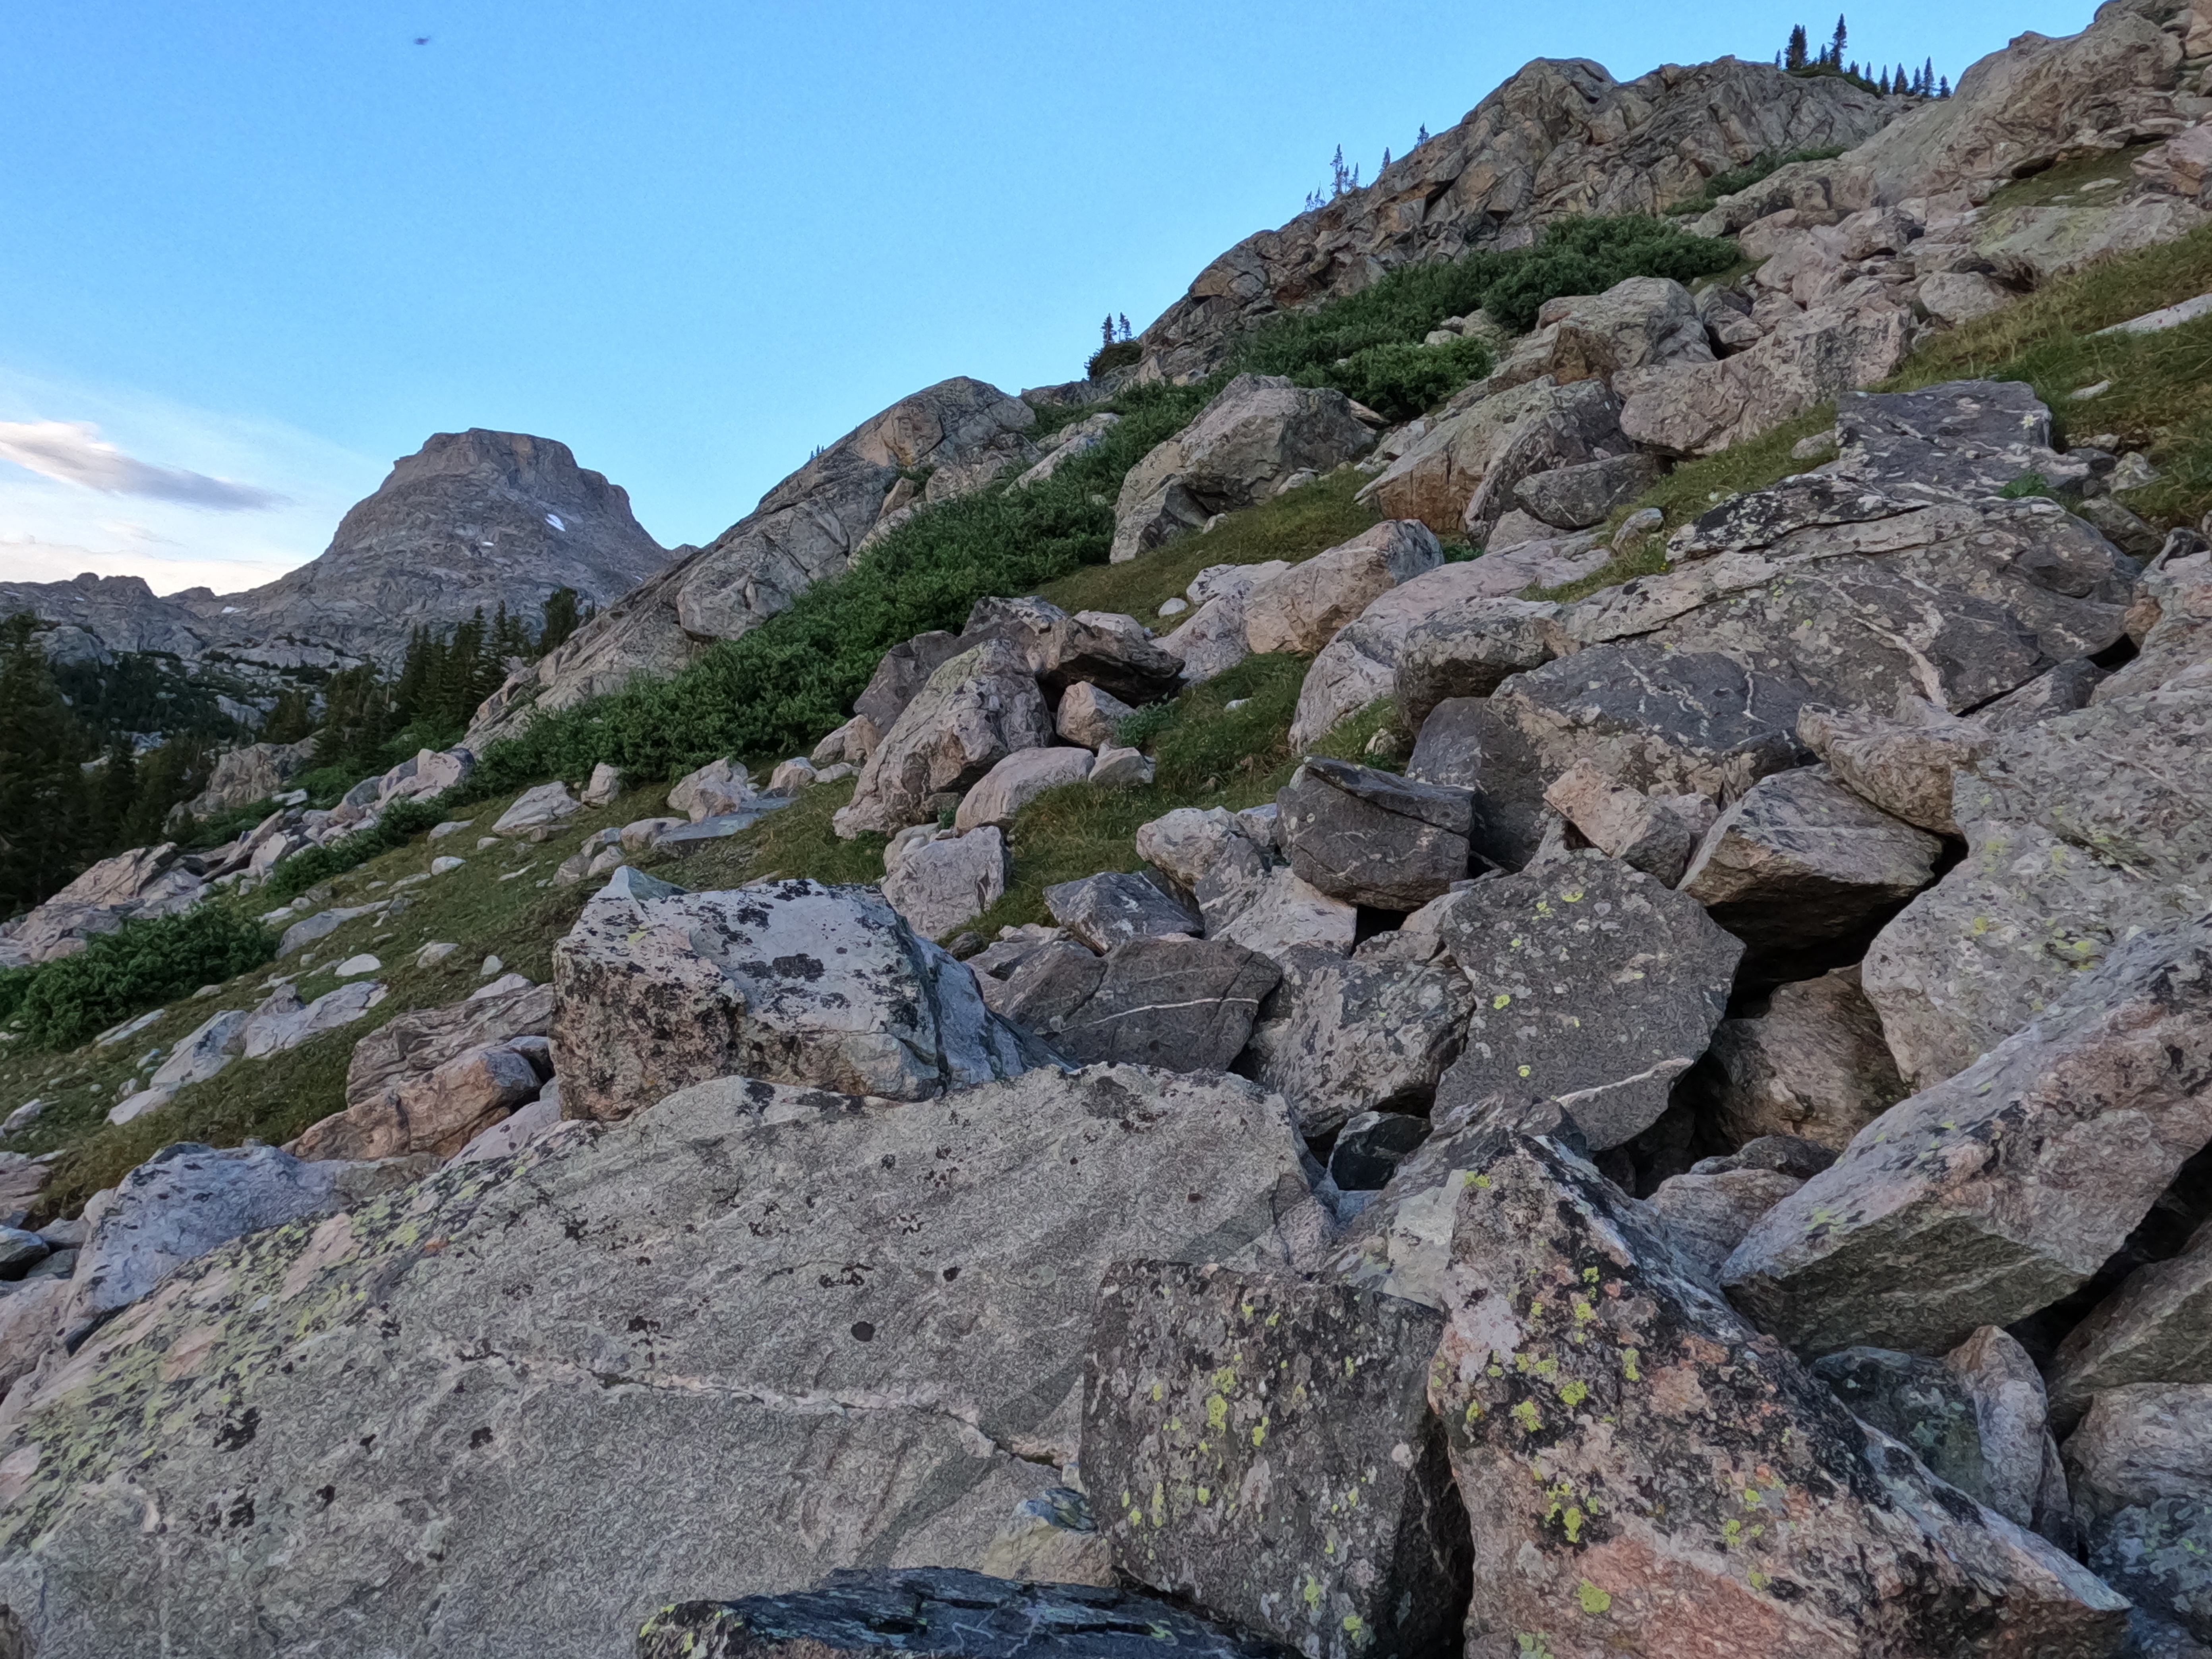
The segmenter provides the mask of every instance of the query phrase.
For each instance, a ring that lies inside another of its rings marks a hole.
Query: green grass
[[[1936,336],[1881,389],[1906,390],[1947,380],[1976,378],[2026,380],[2051,409],[2061,448],[2087,434],[2114,434],[2124,448],[2142,448],[2162,471],[2159,481],[2125,497],[2129,505],[2156,525],[2192,523],[2212,507],[2212,318],[2154,334],[2098,336],[2095,331],[2212,290],[2212,226],[2169,243],[2112,257],[2050,283],[1996,313]],[[2111,389],[2092,399],[2076,403],[2069,394],[2103,380]]]
[[[1708,456],[1684,462],[1654,484],[1626,511],[1656,507],[1665,515],[1663,532],[1700,515],[1730,495],[1768,487],[1781,478],[1820,465],[1819,460],[1796,460],[1790,453],[1798,443],[1835,425],[1834,404],[1824,404],[1760,436]]]
[[[2093,201],[2099,193],[2110,196],[2113,191],[2093,192],[2091,197],[2076,198],[2073,195],[2081,185],[2106,179],[2124,183],[2132,179],[2132,161],[2154,146],[2145,143],[2119,150],[2094,154],[2065,161],[2006,184],[1983,205],[1982,217],[1985,221],[2008,210],[2054,204],[2063,198]]]
[[[1161,604],[1182,594],[1200,571],[1213,565],[1261,563],[1276,558],[1296,563],[1356,537],[1379,521],[1376,514],[1352,498],[1369,479],[1356,468],[1346,465],[1304,486],[1227,516],[1209,532],[1187,536],[1124,563],[1087,566],[1038,589],[1042,596],[1070,612],[1090,610],[1127,613],[1152,624]]]
[[[1658,574],[1667,568],[1664,535],[1656,533],[1644,537],[1639,545],[1615,554],[1595,571],[1583,577],[1550,587],[1528,589],[1522,597],[1563,603],[1571,602],[1641,576]]]

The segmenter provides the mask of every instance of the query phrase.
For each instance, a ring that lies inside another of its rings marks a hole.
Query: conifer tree
[[[1424,123],[1419,127],[1417,134],[1416,147],[1422,143],[1427,143],[1431,136]]]
[[[1109,346],[1114,343],[1114,321],[1112,313],[1108,313],[1102,326],[1102,341],[1103,345]]]
[[[1839,15],[1829,51],[1830,62],[1836,67],[1840,68],[1844,65],[1844,55],[1847,41],[1847,30],[1844,16]]]
[[[268,716],[264,720],[258,739],[276,744],[296,742],[308,736],[313,729],[313,715],[307,693],[300,688],[290,688],[280,693]]]
[[[1120,313],[1118,319],[1120,337],[1121,341],[1127,342],[1133,338],[1133,331],[1126,313]]]
[[[0,623],[0,916],[41,902],[64,884],[83,866],[88,805],[81,762],[88,744],[82,728],[57,686],[46,652],[35,635],[35,618],[25,611]]]
[[[1808,49],[1807,34],[1802,24],[1794,26],[1790,34],[1784,56],[1784,67],[1787,70],[1799,70],[1807,67]]]
[[[1392,158],[1389,149],[1386,146],[1378,171],[1378,178],[1382,172],[1386,171],[1391,164]]]
[[[572,587],[557,587],[544,602],[538,650],[542,653],[550,652],[574,635],[580,624],[577,592]]]
[[[1919,84],[1917,89],[1923,96],[1934,93],[1936,77],[1931,57],[1924,62],[1921,73]]]

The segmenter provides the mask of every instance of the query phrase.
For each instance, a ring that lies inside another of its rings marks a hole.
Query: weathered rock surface
[[[1547,787],[1542,799],[1593,847],[1671,887],[1678,884],[1699,844],[1702,826],[1713,811],[1712,804],[1702,795],[1655,798],[1619,783],[1590,761],[1579,761]]]
[[[743,808],[756,794],[748,769],[733,757],[725,756],[683,776],[670,791],[665,803],[672,812],[682,813],[695,824]]]
[[[1935,880],[1942,844],[1934,836],[1875,808],[1839,784],[1826,767],[1808,767],[1772,774],[1760,780],[1719,816],[1680,884],[1680,890],[1706,905],[1711,916],[1759,953],[1787,956],[1862,934]]]
[[[293,1150],[305,1158],[368,1160],[424,1152],[443,1158],[455,1154],[483,1132],[538,1096],[544,1080],[526,1054],[501,1042],[467,1049],[428,1073],[410,1079],[386,1095],[318,1121],[301,1133]]]
[[[1454,697],[1487,697],[1507,676],[1541,666],[1559,654],[1567,642],[1553,624],[1560,607],[1547,602],[1497,598],[1449,609],[1409,629],[1396,650],[1395,690],[1406,727],[1419,733],[1430,712],[1440,702]]]
[[[1937,834],[1955,836],[1960,833],[1953,813],[1953,786],[1957,772],[1972,763],[1990,740],[1990,731],[1920,702],[1911,722],[1809,705],[1799,711],[1798,732],[1802,741],[1825,762],[1838,782],[1889,816]]]
[[[889,732],[911,701],[943,663],[963,649],[956,635],[939,629],[922,633],[890,647],[880,659],[867,684],[854,703],[855,716],[867,720],[878,735]]]
[[[1115,527],[1110,558],[1122,562],[1203,525],[1213,514],[1268,499],[1299,471],[1326,472],[1366,450],[1374,440],[1348,398],[1331,388],[1297,388],[1285,376],[1238,374],[1177,434],[1155,447],[1125,476],[1115,507]]]
[[[1836,1164],[1762,1218],[1725,1267],[1729,1294],[1767,1329],[1803,1351],[1816,1352],[1856,1342],[1925,1352],[1949,1346],[1981,1324],[2007,1325],[2059,1299],[2091,1277],[2148,1210],[2181,1165],[2212,1139],[2212,923],[2198,921],[2138,936],[2075,983],[2040,1017],[1958,1074],[1902,1103],[1859,1133]]]
[[[1857,968],[1844,966],[1813,979],[1778,986],[1762,1013],[1723,1020],[1716,1029],[1698,1078],[1718,1126],[1729,1139],[1741,1143],[1769,1135],[1802,1136],[1840,1153],[1857,1132],[1907,1095],[1884,1040],[1880,1019],[1861,990]]]
[[[1072,615],[1039,597],[985,598],[972,607],[958,643],[963,651],[991,639],[1002,639],[1019,649],[1029,668],[1048,690],[1056,694],[1078,684],[1094,685],[1125,700],[1141,702],[1173,692],[1179,682],[1182,664],[1133,617],[1121,613],[1086,611]]]
[[[1430,429],[1360,491],[1360,498],[1391,519],[1417,519],[1442,535],[1467,536],[1486,545],[1498,520],[1516,505],[1516,488],[1527,477],[1628,452],[1619,424],[1620,404],[1602,381],[1589,380],[1563,386],[1547,374],[1440,416]]]
[[[292,985],[283,985],[252,1012],[238,1030],[238,1052],[249,1060],[297,1047],[328,1031],[335,1030],[361,1018],[382,1001],[387,991],[382,983],[362,978],[304,1002]]]
[[[1455,1645],[1468,1598],[1468,1528],[1425,1386],[1443,1318],[1422,1305],[1340,1285],[1173,1263],[1125,1262],[1110,1270],[1101,1287],[1084,1382],[1083,1462],[1119,1568],[1138,1582],[1328,1659],[1428,1654]]]
[[[1250,588],[1243,600],[1245,641],[1250,651],[1316,654],[1384,592],[1441,565],[1441,548],[1428,527],[1414,520],[1390,520]]]
[[[963,833],[985,825],[1010,828],[1023,806],[1045,790],[1086,780],[1092,768],[1093,756],[1085,748],[1050,747],[1019,750],[1001,759],[967,793],[955,815],[954,828]]]
[[[1310,1138],[1328,1134],[1362,1112],[1382,1111],[1426,1115],[1439,1078],[1460,1050],[1474,998],[1463,975],[1444,964],[1352,960],[1322,945],[1302,945],[1278,957],[1284,975],[1252,1035],[1244,1065],[1248,1074],[1289,1101],[1301,1132]]]
[[[1630,1645],[1665,1654],[2013,1653],[2031,1640],[2039,1651],[2088,1657],[2114,1652],[2126,1627],[2126,1603],[2063,1553],[1945,1486],[1893,1440],[1863,1427],[1781,1346],[1698,1284],[1643,1209],[1571,1154],[1543,1139],[1501,1135],[1490,1143],[1473,1179],[1457,1187],[1444,1297],[1448,1323],[1431,1387],[1474,1529],[1475,1591],[1468,1621],[1469,1652],[1510,1654],[1517,1632],[1538,1632],[1557,1659],[1594,1659]]]
[[[255,743],[228,749],[218,755],[204,790],[185,804],[185,810],[195,817],[204,818],[260,802],[286,788],[292,780],[312,763],[315,743],[310,738],[289,744]]]
[[[1135,711],[1127,702],[1085,682],[1069,687],[1054,712],[1054,729],[1063,739],[1094,751],[1116,743],[1120,722]]]
[[[1471,799],[1468,792],[1326,757],[1310,757],[1279,794],[1279,834],[1296,872],[1305,882],[1346,902],[1409,911],[1438,896],[1468,874]]]
[[[2212,1388],[2141,1385],[2111,1389],[2096,1396],[2087,1417],[2064,1446],[2065,1465],[2086,1529],[2088,1562],[2118,1589],[2154,1616],[2173,1620],[2198,1638],[2212,1638],[2212,1571],[2205,1563],[2212,1547],[2212,1481],[2207,1481],[2208,1452],[2212,1452]]]
[[[1449,900],[1438,928],[1447,951],[1471,982],[1476,998],[1463,1052],[1438,1084],[1437,1106],[1444,1109],[1497,1097],[1553,1100],[1571,1113],[1592,1148],[1602,1150],[1627,1140],[1662,1115],[1674,1081],[1699,1057],[1723,1012],[1741,945],[1714,924],[1694,901],[1665,890],[1647,876],[1596,854],[1585,854],[1515,875],[1481,881]]]
[[[1314,945],[1341,954],[1352,949],[1358,928],[1357,907],[1307,884],[1288,866],[1276,865],[1258,878],[1211,902],[1212,909],[1207,918],[1208,936],[1252,949],[1280,963],[1297,947]]]
[[[2071,1425],[2088,1406],[2091,1397],[2105,1390],[2151,1383],[2212,1383],[2212,1226],[2199,1230],[2179,1255],[2138,1267],[2068,1334],[2059,1349],[2050,1376],[2053,1413],[2063,1422]]]
[[[914,1101],[1023,1071],[1043,1057],[1028,1041],[984,1007],[972,973],[907,927],[878,891],[797,880],[775,880],[730,891],[631,897],[611,888],[592,901],[553,952],[557,1005],[551,1036],[568,1117],[605,1119],[630,1115],[677,1089],[718,1077],[742,1076]]]
[[[349,1109],[372,1102],[396,1100],[396,1090],[428,1075],[459,1055],[481,1046],[550,1035],[556,998],[552,985],[533,986],[517,975],[495,981],[457,1003],[400,1013],[355,1043],[348,1066],[345,1096]]]
[[[944,662],[906,707],[863,767],[851,802],[836,813],[836,830],[848,839],[871,830],[890,834],[922,818],[924,804],[932,794],[967,790],[1009,753],[1048,744],[1052,733],[1050,715],[1019,649],[1002,639],[987,641]]]
[[[1097,1289],[1110,1261],[1135,1257],[1288,1263],[1289,1238],[1313,1210],[1282,1109],[1242,1080],[1182,1079],[1124,1067],[1070,1077],[1044,1072],[945,1100],[891,1104],[732,1079],[684,1092],[623,1125],[580,1130],[508,1160],[466,1165],[321,1224],[261,1233],[192,1264],[90,1340],[29,1399],[10,1401],[11,1490],[0,1591],[40,1652],[234,1651],[315,1642],[329,1651],[599,1656],[621,1650],[653,1610],[707,1583],[726,1595],[784,1588],[842,1564],[973,1559],[1017,1501],[1055,1484],[1077,1451],[1082,1363]],[[144,1505],[193,1515],[222,1492],[222,1529],[143,1532]],[[588,1573],[539,1570],[618,1534],[626,1547]],[[447,1522],[435,1564],[422,1559],[422,1511],[392,1501],[410,1491]],[[719,1468],[714,1501],[701,1504],[701,1457]],[[118,1505],[110,1480],[144,1494]]]
[[[1110,872],[1044,889],[1043,898],[1054,921],[1093,950],[1104,952],[1132,940],[1170,934],[1199,935],[1203,927],[1198,914],[1142,875]]]
[[[1060,1582],[1017,1582],[956,1568],[918,1567],[902,1570],[840,1570],[808,1592],[672,1604],[647,1619],[636,1640],[636,1659],[875,1659],[878,1655],[913,1651],[917,1632],[945,1659],[1144,1659],[1164,1642],[1194,1659],[1279,1659],[1274,1643],[1198,1619],[1177,1606],[1121,1589]]]
[[[881,884],[884,897],[913,931],[927,939],[939,938],[990,908],[1005,893],[1010,862],[1004,836],[999,829],[988,824],[956,836],[942,836],[910,849]],[[1079,752],[1036,750],[1028,753]]]
[[[1179,1071],[1225,1070],[1246,1046],[1261,1006],[1281,977],[1276,963],[1255,952],[1223,940],[1138,938],[1115,946],[1104,956],[1100,974],[1080,1003],[1058,1018],[1051,1036],[1054,1048],[1080,1065],[1098,1061],[1152,1066]]]
[[[1967,837],[1968,857],[1887,925],[1869,950],[1863,975],[1902,1073],[1922,1087],[1960,1069],[2033,1019],[2133,932],[2202,915],[2212,901],[2212,686],[2186,681],[2105,701],[2006,736],[1986,749],[1954,785],[1954,813]]]
[[[1714,1285],[1718,1270],[1759,1216],[1802,1186],[1803,1178],[1769,1169],[1741,1169],[1707,1173],[1688,1172],[1667,1178],[1655,1190],[1648,1202],[1667,1224],[1667,1235],[1679,1255],[1695,1270],[1702,1282]]]

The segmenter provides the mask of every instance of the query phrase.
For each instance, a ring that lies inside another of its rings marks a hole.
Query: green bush
[[[1732,242],[1692,236],[1663,220],[1639,216],[1577,217],[1553,222],[1537,243],[1517,250],[1476,250],[1455,260],[1400,266],[1360,291],[1307,311],[1273,318],[1243,338],[1234,356],[1237,368],[1298,377],[1304,372],[1323,374],[1337,362],[1377,346],[1417,343],[1446,319],[1482,309],[1510,330],[1526,331],[1544,300],[1564,295],[1599,292],[1631,276],[1665,276],[1685,281],[1729,268],[1739,257]]]
[[[1112,502],[1124,473],[1157,444],[1182,428],[1220,386],[1214,380],[1188,386],[1129,387],[1105,405],[1123,416],[1098,446],[1069,460],[1044,482],[1019,490],[1000,486],[918,511],[867,550],[846,574],[811,586],[785,611],[741,637],[720,642],[676,677],[634,682],[623,690],[538,717],[515,739],[489,746],[470,787],[488,794],[554,777],[581,777],[603,759],[644,778],[672,775],[729,753],[753,761],[802,753],[841,722],[889,647],[928,629],[959,629],[975,601],[984,596],[1024,594],[1083,565],[1105,563],[1113,530]]]
[[[0,970],[0,1024],[4,1024],[18,1010],[38,969],[33,965]]]
[[[1115,369],[1133,365],[1141,360],[1144,348],[1135,340],[1123,340],[1103,345],[1086,362],[1086,374],[1089,379],[1097,380]]]
[[[309,847],[279,861],[259,893],[272,904],[286,902],[318,883],[352,869],[371,859],[402,845],[444,818],[443,807],[457,792],[452,790],[427,800],[404,799],[388,806],[374,826],[322,846]]]
[[[35,967],[21,992],[19,1012],[27,1039],[36,1045],[54,1049],[74,1048],[108,1026],[206,984],[227,981],[272,958],[276,940],[269,930],[215,903],[204,903],[177,915],[127,922],[115,933],[94,937],[82,952]]]
[[[1398,343],[1369,347],[1324,368],[1303,370],[1297,378],[1304,385],[1329,385],[1392,420],[1408,420],[1438,404],[1463,386],[1489,374],[1492,359],[1488,347],[1479,339],[1465,338],[1437,346]]]

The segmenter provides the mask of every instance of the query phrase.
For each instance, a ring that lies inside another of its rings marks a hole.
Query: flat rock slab
[[[1096,951],[1105,951],[1133,940],[1178,933],[1196,937],[1204,927],[1197,913],[1142,875],[1120,872],[1109,872],[1044,889],[1042,897],[1055,922]]]
[[[1468,875],[1472,801],[1468,791],[1324,757],[1308,757],[1278,796],[1279,836],[1300,879],[1345,902],[1399,910],[1415,909]]]
[[[2008,1325],[2069,1295],[2116,1252],[2186,1160],[2212,1140],[2212,920],[2141,935],[2075,985],[2045,1014],[1961,1073],[1899,1103],[1861,1132],[1837,1163],[1761,1218],[1723,1269],[1730,1296],[1765,1328],[1803,1352],[1816,1353],[1859,1342],[1925,1353],[1948,1348],[1980,1325]]]
[[[811,1592],[676,1604],[653,1615],[638,1635],[635,1659],[872,1659],[885,1654],[943,1656],[943,1659],[1156,1659],[1164,1646],[1189,1659],[1289,1659],[1285,1650],[1266,1638],[1210,1623],[1170,1604],[1121,1589],[1075,1584],[1021,1583],[951,1567],[837,1571]]]
[[[1449,900],[1439,929],[1446,949],[1473,984],[1475,1003],[1462,1053],[1440,1081],[1436,1104],[1444,1109],[1496,1096],[1554,1099],[1571,1112],[1594,1149],[1609,1148],[1632,1138],[1664,1113],[1674,1081],[1701,1056],[1724,1010],[1742,945],[1709,920],[1701,906],[1614,860],[1587,854],[1510,876],[1481,881]]]
[[[2060,1345],[2050,1378],[2053,1416],[2068,1425],[2076,1420],[2100,1392],[2133,1385],[2195,1382],[2212,1380],[2212,1225],[2199,1229],[2180,1255],[2139,1267],[2081,1321]]]
[[[842,1565],[976,1560],[1018,1502],[1059,1483],[1077,1448],[1083,1358],[1098,1286],[1110,1261],[1133,1257],[1287,1262],[1285,1228],[1320,1229],[1282,1108],[1240,1079],[1193,1079],[1125,1067],[1070,1076],[1047,1071],[941,1101],[890,1103],[730,1079],[684,1092],[620,1125],[582,1127],[507,1159],[465,1165],[322,1222],[259,1233],[199,1260],[99,1332],[34,1396],[10,1401],[10,1505],[0,1517],[0,1594],[37,1653],[276,1652],[599,1659],[625,1650],[652,1612],[708,1583],[724,1595],[769,1594]],[[147,1532],[146,1505],[166,1516],[216,1514],[220,1524]],[[425,1516],[441,1520],[436,1560],[422,1553]]]
[[[1117,1263],[1101,1287],[1084,1385],[1083,1469],[1118,1569],[1132,1579],[1325,1659],[1433,1654],[1455,1647],[1468,1594],[1467,1526],[1425,1385],[1443,1319],[1431,1308],[1345,1286],[1174,1263]]]
[[[1243,947],[1218,940],[1137,939],[1118,946],[1106,955],[1099,978],[1080,1005],[1059,1018],[1053,1041],[1060,1051],[1079,1064],[1104,1061],[1156,1066],[1179,1071],[1225,1070],[1245,1047],[1261,1004],[1282,975],[1274,962]]]
[[[984,1006],[972,973],[908,928],[877,890],[783,879],[725,891],[631,897],[610,884],[555,947],[554,981],[559,1005],[551,1031],[567,1116],[608,1119],[641,1109],[673,1090],[715,1077],[748,1076],[910,1100],[1015,1073],[1040,1060],[1042,1051]]]
[[[1449,1322],[1431,1386],[1474,1528],[1475,1590],[1466,1632],[1469,1654],[1513,1655],[1517,1635],[1538,1632],[1553,1659],[1607,1659],[1621,1652],[1824,1659],[1840,1654],[2054,1655],[2099,1659],[2116,1652],[2126,1626],[2127,1603],[2063,1553],[1945,1486],[1896,1442],[1863,1426],[1787,1352],[1696,1282],[1640,1206],[1551,1140],[1501,1133],[1457,1188],[1444,1295]]]

